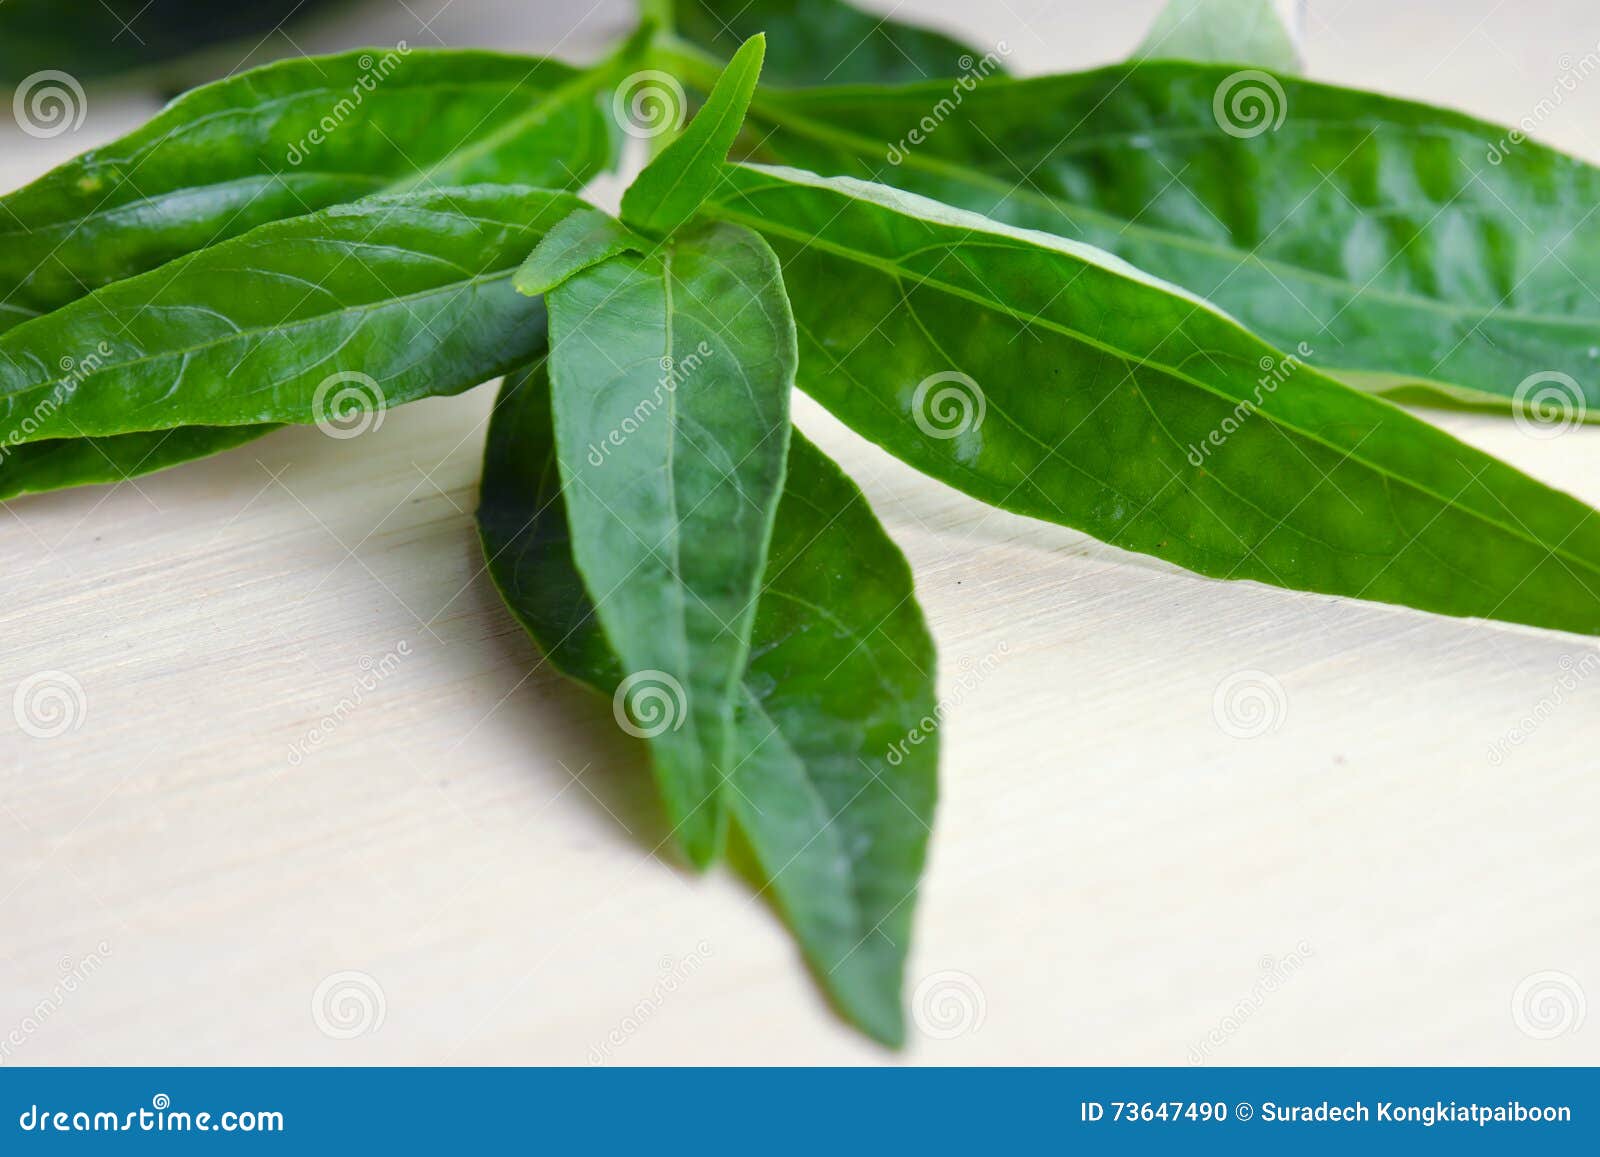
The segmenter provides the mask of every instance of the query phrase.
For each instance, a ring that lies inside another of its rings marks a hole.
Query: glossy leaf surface
[[[882,1042],[898,1045],[905,1035],[900,992],[915,900],[935,804],[938,736],[921,722],[935,713],[934,648],[914,596],[910,571],[855,487],[827,457],[796,432],[792,443],[736,718],[731,813],[758,863],[763,891],[770,890],[820,980],[846,1016]],[[551,427],[548,387],[538,374],[507,379],[490,425],[478,519],[490,573],[509,607],[559,671],[612,697],[624,676],[575,565]]]
[[[654,236],[667,236],[688,222],[717,182],[723,163],[742,125],[761,70],[766,39],[759,33],[741,46],[713,86],[704,103],[686,129],[642,170],[621,198],[621,218],[628,226]]]
[[[479,180],[575,189],[596,176],[614,157],[613,134],[597,95],[608,79],[604,67],[585,73],[555,61],[476,52],[393,50],[298,59],[262,67],[186,94],[143,128],[77,158],[0,201],[0,333],[106,285],[259,225],[381,191]],[[197,429],[180,436],[101,438],[95,445],[11,455],[0,461],[0,496],[123,479],[207,455],[247,440],[236,429],[210,433]]]
[[[1589,633],[1600,633],[1600,520],[1592,510],[1382,401],[1352,390],[1278,353],[1212,306],[1097,250],[1050,235],[1021,231],[893,189],[785,170],[733,167],[713,211],[764,231],[780,254],[802,341],[800,384],[860,433],[934,476],[997,506],[1072,526],[1121,547],[1155,555],[1208,575]]]
[[[1463,115],[1383,96],[1216,65],[1150,63],[1031,80],[990,79],[963,93],[916,146],[890,152],[949,92],[945,85],[759,94],[752,114],[765,156],[820,172],[876,179],[1019,225],[1094,244],[1217,303],[1280,349],[1309,346],[1308,360],[1363,388],[1501,409],[1531,391],[1530,374],[1561,374],[1568,419],[1600,415],[1600,300],[1584,280],[1600,261],[1600,170]]]
[[[511,183],[552,188],[578,188],[604,169],[613,154],[611,124],[599,101],[608,70],[579,71],[555,61],[477,51],[373,50],[280,62],[189,92],[135,132],[76,158],[0,201],[0,331],[68,303],[90,291],[269,222],[382,192],[479,183]]]
[[[503,372],[544,348],[543,306],[514,292],[510,277],[549,226],[582,204],[571,194],[507,186],[475,186],[375,198],[268,225],[98,292],[0,336],[0,429],[8,442],[123,434],[181,426],[343,421],[345,417],[440,393],[458,392]]]
[[[787,86],[838,84],[889,84],[958,75],[971,69],[973,58],[984,53],[949,36],[854,7],[843,0],[676,0],[674,7],[678,34],[694,45],[725,60],[753,35],[767,32],[770,42],[765,78],[769,84]]]
[[[786,458],[797,342],[776,259],[759,236],[734,226],[717,225],[689,230],[649,257],[623,254],[577,274],[550,291],[551,365],[555,427],[578,568],[596,599],[599,618],[633,681],[627,701],[638,731],[650,736],[657,779],[679,839],[693,862],[703,866],[716,856],[723,828],[722,783],[730,773],[733,714]]]

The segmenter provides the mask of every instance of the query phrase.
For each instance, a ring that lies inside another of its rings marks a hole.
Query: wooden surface
[[[545,671],[484,578],[471,518],[489,390],[399,409],[355,442],[300,429],[146,481],[11,502],[0,523],[0,1063],[877,1063],[890,1058],[831,1017],[774,916],[725,870],[697,879],[651,853],[663,835],[638,746],[613,727],[609,706]],[[1581,1020],[1599,989],[1600,656],[1584,640],[1198,579],[1070,533],[989,510],[902,467],[801,401],[799,422],[858,479],[911,562],[940,648],[947,714],[942,802],[909,977],[918,1016],[905,1063],[1600,1063],[1600,1014]],[[1586,2],[1317,0],[1305,28],[1312,74],[1451,104],[1507,123],[1525,115],[1600,38],[1600,13]],[[359,42],[548,47],[582,58],[625,21],[620,7],[452,3],[377,3],[298,38],[307,51]],[[1005,38],[1026,73],[1100,63],[1130,50],[1157,3],[903,3],[986,44]],[[1600,503],[1600,428],[1535,441],[1500,419],[1447,417],[1440,424],[1556,485]],[[8,187],[148,116],[152,95],[92,89],[84,128],[51,142],[0,131],[0,177]],[[31,677],[57,670],[83,688],[70,728],[50,739],[12,727],[11,697]],[[1600,78],[1588,79],[1537,130],[1543,138],[1600,159]],[[294,51],[278,40],[253,59]]]

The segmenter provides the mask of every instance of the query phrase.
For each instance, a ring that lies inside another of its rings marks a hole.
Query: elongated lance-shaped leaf
[[[1088,242],[1219,304],[1280,349],[1308,348],[1307,360],[1353,385],[1421,401],[1505,409],[1538,401],[1561,422],[1600,416],[1600,301],[1585,280],[1600,263],[1600,170],[1472,117],[1392,98],[1230,66],[1153,62],[1029,80],[991,78],[953,91],[949,84],[758,93],[751,110],[751,138],[761,141],[761,157],[820,172],[877,180],[1012,223]]]
[[[1292,35],[1273,0],[1168,0],[1142,43],[1132,55],[1135,60],[1182,60],[1250,65],[1283,73],[1300,73],[1302,63]]]
[[[793,437],[736,718],[730,812],[754,854],[762,890],[773,895],[820,980],[845,1016],[879,1041],[896,1046],[904,1039],[901,987],[916,894],[935,804],[938,736],[924,721],[935,714],[934,647],[915,600],[910,571],[857,489],[830,460],[797,432]],[[507,378],[489,427],[479,520],[489,571],[507,604],[558,670],[613,697],[625,672],[600,627],[594,603],[577,570],[551,429],[548,386],[540,373]]]
[[[985,52],[934,30],[915,26],[876,12],[867,12],[841,0],[674,0],[677,31],[686,41],[721,58],[728,57],[753,34],[764,32],[771,38],[765,78],[771,84],[787,86],[903,83],[966,73]]]
[[[766,39],[758,34],[743,44],[712,87],[706,101],[685,130],[645,167],[625,192],[620,203],[622,220],[633,228],[655,236],[667,236],[688,222],[717,182],[728,152],[738,135],[759,77]]]
[[[761,229],[779,252],[802,340],[800,385],[861,433],[922,470],[994,505],[1072,526],[1113,544],[1170,560],[1203,574],[1589,633],[1600,633],[1600,520],[1595,511],[1376,398],[1350,389],[1267,345],[1203,300],[1083,244],[1014,228],[886,187],[786,170],[733,167],[708,211]]]
[[[458,392],[511,369],[544,347],[544,311],[509,284],[516,268],[550,225],[582,205],[571,193],[492,185],[382,196],[271,224],[94,293],[0,337],[0,441],[9,444],[77,436],[106,436],[185,426],[232,426],[313,421],[341,428],[361,414],[434,394]]]
[[[657,779],[679,840],[693,863],[704,866],[716,856],[724,827],[721,784],[730,773],[733,715],[786,456],[797,343],[776,259],[758,235],[734,226],[714,225],[691,229],[647,257],[625,254],[580,272],[549,292],[555,428],[578,569],[595,597],[601,623],[628,671],[626,703],[634,729],[650,737]]]
[[[581,72],[554,60],[470,51],[374,50],[274,63],[194,90],[136,131],[79,156],[0,200],[0,330],[53,310],[94,290],[265,223],[383,192],[482,183],[507,183],[576,189],[602,171],[614,154],[613,129],[599,93],[612,78],[611,66]]]
[[[0,332],[76,300],[93,290],[263,224],[384,191],[482,181],[576,188],[594,178],[615,156],[614,128],[599,96],[627,53],[593,70],[579,71],[557,61],[470,51],[425,51],[396,47],[274,63],[190,92],[135,132],[81,155],[19,191],[0,197]],[[247,439],[238,429],[114,437],[9,455],[0,460],[0,497],[133,477],[236,446]]]

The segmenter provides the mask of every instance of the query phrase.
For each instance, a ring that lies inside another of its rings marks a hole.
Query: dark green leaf
[[[46,68],[70,72],[78,81],[103,74],[141,68],[210,46],[250,36],[248,47],[263,41],[287,21],[306,17],[324,5],[316,0],[254,0],[246,4],[229,4],[211,0],[96,0],[67,4],[60,0],[5,0],[0,5],[0,81],[16,81]]]
[[[1125,548],[1159,556],[1207,575],[1398,603],[1442,613],[1600,633],[1600,520],[1594,511],[1379,400],[1351,390],[1265,344],[1209,304],[1083,244],[1010,227],[885,187],[788,171],[733,167],[707,211],[764,231],[780,254],[802,341],[800,384],[859,432],[933,475],[994,505],[1075,527]]]
[[[717,182],[726,157],[742,125],[761,70],[766,40],[760,33],[743,44],[713,86],[705,102],[683,134],[669,144],[635,179],[621,199],[621,217],[629,226],[655,236],[669,235],[688,222]]]
[[[622,252],[650,253],[656,247],[654,243],[633,233],[610,215],[594,209],[582,209],[559,221],[545,236],[516,274],[512,282],[519,292],[532,296],[545,294],[575,274]]]
[[[914,905],[935,803],[938,735],[925,721],[934,717],[934,647],[914,597],[910,571],[857,489],[826,456],[796,432],[791,443],[784,493],[777,511],[735,730],[732,816],[754,853],[764,890],[770,889],[820,979],[846,1016],[880,1041],[898,1045],[904,1036],[900,991]],[[575,565],[551,429],[548,387],[540,374],[507,379],[490,424],[479,520],[489,571],[508,605],[559,671],[613,697],[623,677]]]
[[[975,57],[985,53],[943,34],[865,12],[841,0],[675,0],[677,30],[687,41],[721,58],[729,57],[750,36],[766,31],[771,40],[765,74],[770,84],[794,86],[867,83],[886,84],[957,75],[970,71]]]
[[[1144,40],[1132,56],[1139,60],[1182,60],[1250,65],[1283,73],[1299,73],[1303,66],[1292,36],[1285,26],[1273,0],[1169,0]]]
[[[574,189],[598,175],[614,155],[614,133],[598,98],[609,79],[606,67],[582,73],[556,61],[471,52],[374,50],[298,59],[254,70],[186,94],[141,129],[77,158],[0,201],[0,332],[76,300],[92,290],[269,222],[378,192],[474,181],[527,183]],[[234,446],[246,439],[237,429],[160,438],[156,455],[148,438],[100,439],[94,447],[15,453],[0,462],[0,493],[6,496],[134,476]]]
[[[719,224],[687,231],[648,257],[621,255],[568,278],[549,295],[555,425],[578,569],[597,598],[600,621],[626,667],[640,731],[650,734],[657,778],[673,824],[692,862],[703,866],[716,856],[723,828],[722,783],[731,772],[732,719],[785,462],[796,354],[793,324],[775,257],[757,234]]]
[[[513,183],[551,188],[578,188],[602,170],[613,153],[612,132],[598,95],[612,76],[608,68],[580,72],[556,61],[479,52],[375,50],[297,59],[254,70],[188,93],[135,132],[76,158],[0,201],[0,331],[76,300],[92,289],[132,276],[265,223],[382,192],[479,183]]]
[[[474,186],[423,193],[391,194],[268,225],[126,281],[121,281],[0,336],[0,443],[123,434],[190,425],[231,426],[315,421],[338,428],[353,414],[469,388],[527,359],[544,346],[544,309],[513,290],[510,276],[550,225],[583,204],[572,194],[507,186]]]
[[[1466,116],[1373,94],[1217,66],[1155,62],[1036,80],[990,79],[952,101],[948,85],[759,94],[751,110],[767,156],[817,171],[877,179],[1015,224],[1089,242],[1214,301],[1281,349],[1309,346],[1308,361],[1362,388],[1503,408],[1536,386],[1529,375],[1551,372],[1568,392],[1567,417],[1600,416],[1600,300],[1583,280],[1600,261],[1600,170]]]
[[[276,424],[224,427],[184,427],[99,438],[62,438],[9,446],[0,444],[0,502],[25,494],[85,485],[121,482],[236,447],[280,428]]]

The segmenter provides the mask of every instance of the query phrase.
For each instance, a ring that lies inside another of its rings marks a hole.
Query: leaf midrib
[[[440,158],[411,177],[376,185],[370,195],[407,191],[432,180],[446,166],[469,162],[502,143],[562,104],[609,79],[604,70],[598,69],[592,73],[583,72],[553,88],[543,90],[542,98],[521,115],[507,122],[494,132]],[[188,185],[116,204],[103,211],[97,209],[86,216],[45,221],[32,228],[0,230],[0,238],[46,232],[66,226],[78,227],[89,221],[100,220],[136,206],[159,206],[166,199],[214,189],[222,189],[253,180],[276,180],[275,174],[256,172],[219,181]],[[131,155],[129,159],[107,159],[85,169],[90,172],[101,165],[125,168],[132,156],[148,155],[175,137],[176,132]],[[365,173],[297,169],[293,175],[312,172],[359,181]],[[485,81],[477,84],[437,84],[413,87],[412,92],[425,88],[466,89],[489,86]],[[232,114],[247,111],[253,114],[273,101],[246,110],[218,110]],[[186,131],[204,120],[184,125]],[[521,85],[507,87],[507,95]],[[304,94],[296,93],[292,99],[298,99]]]
[[[413,293],[390,297],[277,325],[238,330],[209,341],[186,347],[165,349],[159,352],[121,362],[108,363],[83,379],[84,383],[108,371],[122,371],[178,357],[187,358],[237,341],[248,340],[268,334],[287,334],[334,319],[363,314],[371,314],[443,293],[458,293],[469,287],[510,279],[515,270],[514,266],[437,285]],[[24,396],[30,391],[48,388],[56,382],[56,377],[27,383],[16,388],[0,391],[0,398],[9,401]],[[253,419],[243,424],[254,424],[271,419]]]
[[[1108,353],[1130,364],[1162,372],[1177,381],[1234,404],[1241,400],[1166,364],[1138,356],[1043,317],[1027,318],[994,300],[953,285],[930,274],[914,273],[889,260],[880,258],[760,217],[740,212],[720,203],[712,203],[709,211],[761,232],[777,233],[794,242],[818,248],[899,279],[914,280],[1028,325],[1040,325],[1071,340]],[[1291,432],[1340,456],[1345,461],[1356,462],[1377,475],[1427,497],[1449,509],[1458,510],[1480,522],[1557,557],[1567,559],[1600,576],[1600,564],[1571,553],[1558,545],[1553,547],[1526,532],[1440,494],[1415,480],[1395,474],[1389,469],[1298,426],[1259,406],[1256,411],[1282,430]],[[1341,391],[1350,389],[1329,378],[1328,385]],[[1385,404],[1350,390],[1353,395],[1378,405]],[[1305,372],[1323,376],[1307,367]]]

